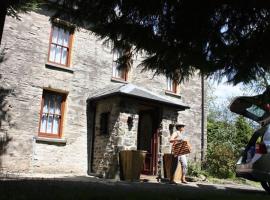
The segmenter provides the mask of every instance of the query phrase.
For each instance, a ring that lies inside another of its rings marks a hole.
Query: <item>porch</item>
[[[170,136],[171,126],[177,122],[178,115],[178,111],[182,111],[189,108],[189,107],[182,104],[179,100],[175,101],[132,84],[121,84],[111,88],[107,88],[96,93],[88,99],[88,106],[87,110],[88,120],[88,172],[97,174],[102,177],[107,178],[115,178],[119,177],[118,155],[121,150],[142,150],[147,151],[147,153],[142,174],[147,175],[157,175],[161,177],[163,172],[161,159],[162,153],[170,153],[170,145],[169,140]]]

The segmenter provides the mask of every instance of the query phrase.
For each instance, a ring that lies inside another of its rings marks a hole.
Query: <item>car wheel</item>
[[[266,191],[270,194],[270,182],[266,181],[262,182],[261,183],[262,186],[265,190]]]

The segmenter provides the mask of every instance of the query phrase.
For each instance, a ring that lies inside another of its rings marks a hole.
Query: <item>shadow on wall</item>
[[[96,161],[98,162],[97,171],[100,174],[105,178],[112,179],[118,178],[119,176],[119,152],[122,148],[118,147],[118,143],[119,137],[117,137],[119,129],[119,112],[117,112],[111,114],[110,121],[109,135],[104,137],[105,136],[101,136],[103,141],[103,149],[100,153],[101,159]]]
[[[101,113],[96,111],[96,104],[95,106],[88,102],[87,115],[87,123],[88,134],[87,132],[88,140],[88,174],[93,174],[100,177],[107,178],[116,178],[119,174],[118,169],[118,154],[120,150],[117,146],[119,138],[117,134],[119,123],[118,118],[119,120],[119,113],[113,109],[110,114],[109,131],[109,135],[100,135],[100,129],[97,118]]]
[[[7,129],[12,127],[15,125],[11,123],[11,116],[9,112],[11,105],[8,104],[7,99],[6,101],[7,96],[14,95],[14,90],[3,86],[5,84],[0,84],[0,172],[1,173],[3,167],[2,164],[2,157],[6,152],[8,143],[13,139],[8,135]],[[0,64],[5,61],[5,57],[4,59],[5,53],[3,48],[0,53]],[[2,74],[0,74],[0,83],[3,78],[2,79]]]

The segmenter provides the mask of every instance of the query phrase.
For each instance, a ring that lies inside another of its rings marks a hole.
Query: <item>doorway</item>
[[[157,171],[158,142],[157,125],[157,112],[154,112],[154,110],[148,110],[144,111],[139,112],[139,118],[138,139],[138,150],[142,150],[147,151],[147,152],[142,173],[148,175],[155,175]]]

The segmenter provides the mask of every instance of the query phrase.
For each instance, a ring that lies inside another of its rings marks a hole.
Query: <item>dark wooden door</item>
[[[145,111],[140,113],[139,118],[138,140],[138,149],[147,151],[144,166],[142,173],[145,174],[151,175],[156,174],[157,161],[158,137],[156,126],[156,121],[153,112],[149,111]]]

